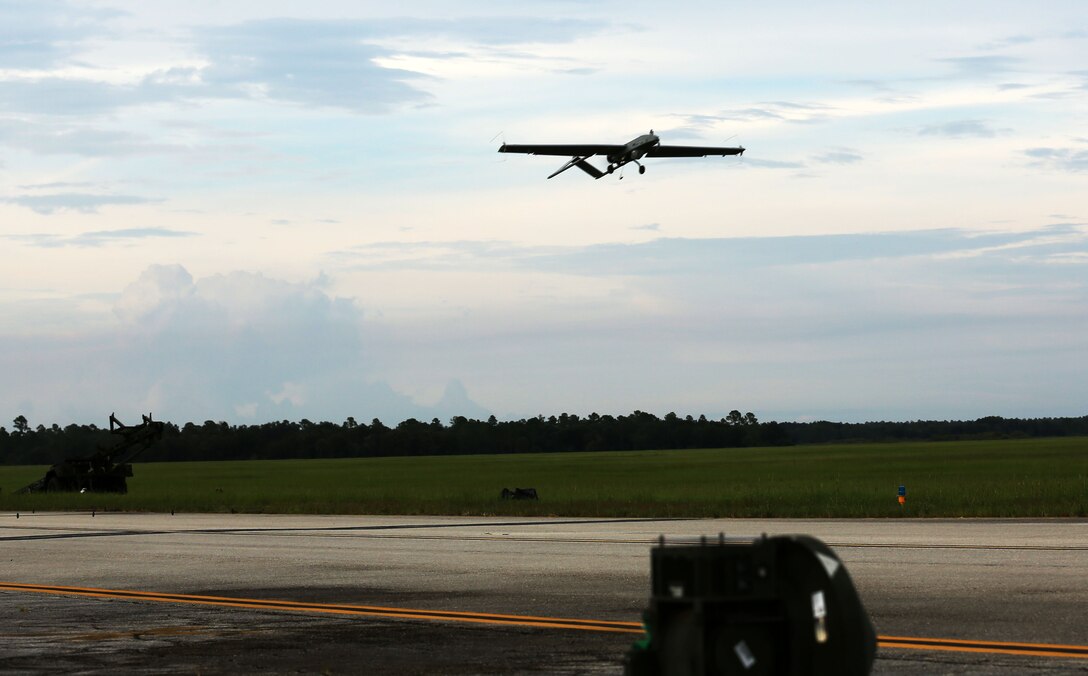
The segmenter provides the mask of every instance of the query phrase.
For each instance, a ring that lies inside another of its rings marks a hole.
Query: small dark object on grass
[[[503,488],[501,495],[502,499],[507,500],[511,499],[518,500],[538,500],[539,498],[538,494],[535,488],[516,488],[512,491],[507,488]]]

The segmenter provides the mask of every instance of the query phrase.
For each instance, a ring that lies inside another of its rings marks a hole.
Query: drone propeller
[[[504,131],[500,131],[489,140],[489,144],[495,142],[493,141],[501,137],[502,141],[502,145],[506,144],[504,133]],[[504,155],[501,159],[497,160],[497,163],[505,163],[508,158]]]
[[[735,164],[739,165],[743,163],[743,152],[736,156],[736,160]],[[738,137],[740,134],[734,134],[724,140],[723,143],[727,143],[731,140]]]

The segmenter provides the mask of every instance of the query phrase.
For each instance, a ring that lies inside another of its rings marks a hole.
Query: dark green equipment
[[[150,415],[144,415],[142,425],[125,426],[111,412],[110,419],[110,432],[121,439],[108,448],[101,448],[89,456],[69,458],[52,466],[43,478],[21,489],[19,493],[60,492],[102,492],[127,493],[127,478],[133,476],[131,461],[161,438],[165,427],[163,422],[153,421]]]
[[[742,674],[746,676],[832,674],[843,676],[863,676],[869,673],[876,655],[876,634],[845,567],[831,549],[817,539],[803,535],[763,537],[754,541],[719,540],[697,545],[661,545],[652,549],[652,594],[649,607],[644,613],[645,639],[635,644],[627,655],[626,676],[676,675],[681,676]]]

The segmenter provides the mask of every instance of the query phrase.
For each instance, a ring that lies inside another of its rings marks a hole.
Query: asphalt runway
[[[693,541],[702,535],[740,537],[804,532],[826,541],[843,560],[882,639],[874,673],[1016,674],[1088,673],[1088,520],[667,520],[326,516],[48,513],[0,516],[0,672],[262,673],[622,673],[622,656],[639,634],[636,626],[649,597],[649,551],[662,533],[670,542]],[[894,647],[921,638],[942,640],[926,648]]]

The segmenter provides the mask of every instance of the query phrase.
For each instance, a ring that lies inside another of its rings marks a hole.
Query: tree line
[[[350,417],[341,423],[284,420],[252,425],[232,425],[225,422],[166,424],[162,440],[139,457],[139,461],[180,461],[359,457],[707,448],[857,442],[990,439],[1003,438],[1088,435],[1088,417],[1018,419],[992,416],[972,421],[925,421],[846,423],[827,422],[760,422],[754,414],[735,411],[718,420],[669,413],[662,418],[639,410],[625,416],[564,414],[549,417],[539,416],[514,421],[480,420],[457,416],[444,423],[436,419],[426,422],[411,418],[391,427],[374,418],[369,425]],[[70,457],[86,456],[115,443],[108,430],[94,425],[32,426],[22,414],[13,420],[12,431],[0,426],[0,464],[52,464]]]

